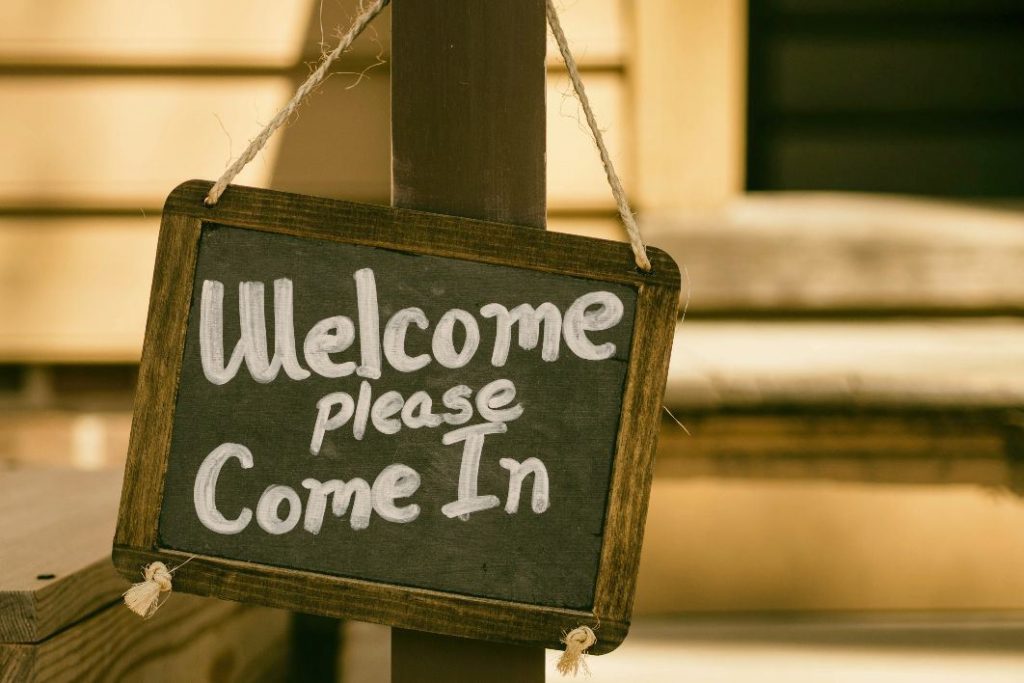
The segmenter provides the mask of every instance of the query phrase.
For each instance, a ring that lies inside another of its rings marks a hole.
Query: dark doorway
[[[750,0],[747,184],[749,190],[835,190],[909,193],[966,197],[1024,197],[1024,1],[1009,0]]]

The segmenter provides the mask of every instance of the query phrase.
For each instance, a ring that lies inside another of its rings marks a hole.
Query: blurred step
[[[883,616],[823,615],[808,617],[766,617],[636,619],[624,645],[606,656],[588,658],[594,683],[699,681],[703,683],[864,683],[1007,683],[1024,680],[1024,614],[991,614],[887,615]],[[549,667],[549,680],[555,680],[553,666]]]

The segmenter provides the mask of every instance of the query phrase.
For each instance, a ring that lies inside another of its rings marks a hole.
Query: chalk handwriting
[[[273,280],[273,354],[269,346],[263,281],[238,282],[238,338],[227,356],[224,323],[225,284],[217,280],[203,280],[199,305],[199,348],[204,377],[215,386],[235,380],[243,364],[254,381],[268,385],[281,375],[298,382],[315,375],[330,379],[356,377],[351,391],[331,391],[316,402],[308,453],[317,458],[329,439],[332,454],[345,454],[345,440],[362,441],[368,428],[388,436],[407,430],[443,428],[439,443],[461,449],[458,483],[454,498],[439,508],[444,517],[463,521],[503,504],[498,494],[479,491],[479,474],[486,440],[508,432],[510,424],[522,418],[525,409],[512,379],[499,377],[479,387],[455,384],[439,395],[421,389],[405,395],[396,390],[376,390],[385,366],[401,373],[416,373],[434,362],[453,372],[465,367],[482,351],[493,368],[504,368],[512,353],[537,352],[544,363],[557,363],[564,347],[578,359],[598,362],[616,357],[616,343],[595,341],[589,334],[610,330],[622,321],[625,306],[616,294],[593,290],[577,298],[563,311],[552,302],[522,303],[511,308],[499,303],[484,303],[476,313],[458,308],[447,309],[433,324],[422,308],[412,306],[396,310],[382,325],[375,274],[369,267],[355,271],[355,310],[320,319],[307,330],[298,356],[293,311],[294,286],[288,277]],[[205,457],[196,473],[193,494],[196,515],[204,527],[220,535],[240,534],[253,524],[272,536],[299,531],[320,535],[328,510],[334,518],[346,517],[351,530],[361,532],[371,527],[374,514],[387,523],[404,524],[415,521],[423,510],[414,499],[422,483],[419,472],[400,462],[384,466],[371,484],[361,478],[320,480],[304,478],[298,490],[285,482],[268,486],[249,504],[225,510],[218,506],[217,487],[224,476],[236,481],[257,465],[253,453],[241,443],[222,443]],[[509,473],[503,509],[508,515],[520,514],[524,486],[530,486],[529,511],[541,515],[551,507],[551,484],[547,467],[539,458],[525,454],[522,460],[502,456],[498,464]],[[409,354],[407,342],[413,334],[420,349],[429,341],[430,353]]]

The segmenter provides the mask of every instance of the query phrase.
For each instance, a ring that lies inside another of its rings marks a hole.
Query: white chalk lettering
[[[350,318],[343,316],[333,316],[319,321],[310,330],[306,336],[303,349],[306,362],[314,372],[324,377],[335,378],[349,376],[355,371],[356,365],[353,361],[337,363],[331,360],[329,354],[342,352],[350,349],[355,337],[355,328]]]
[[[507,422],[515,420],[523,414],[523,407],[520,403],[506,409],[515,399],[516,393],[515,385],[508,379],[499,379],[493,381],[481,388],[476,397],[477,412],[481,417],[489,422]]]
[[[615,294],[605,291],[596,291],[584,295],[578,298],[565,313],[563,333],[567,345],[579,357],[586,360],[604,360],[615,355],[616,347],[611,341],[595,345],[587,338],[586,331],[597,331],[609,329],[621,321],[623,313],[623,304]],[[587,310],[592,306],[596,306],[597,310]]]
[[[416,519],[420,513],[420,506],[416,504],[409,504],[402,506],[395,506],[394,501],[401,498],[406,498],[414,494],[419,487],[421,481],[420,476],[414,469],[402,464],[392,464],[385,468],[375,480],[372,492],[373,506],[378,515],[387,521],[397,523],[407,523]]]
[[[200,359],[206,379],[216,385],[223,385],[235,376],[243,359],[253,379],[260,383],[268,383],[274,380],[282,366],[290,379],[299,380],[309,378],[310,372],[300,366],[296,357],[292,308],[292,282],[283,278],[274,281],[275,351],[273,358],[269,360],[264,307],[264,285],[260,282],[239,282],[239,307],[240,337],[227,364],[224,363],[223,316],[223,283],[213,280],[204,280],[200,306]]]
[[[476,318],[465,309],[451,308],[440,317],[430,336],[430,353],[410,354],[406,347],[411,326],[426,332],[431,324],[421,307],[401,308],[387,320],[382,335],[376,278],[371,268],[354,271],[360,360],[336,361],[330,356],[350,350],[357,336],[356,324],[348,316],[338,315],[319,320],[307,331],[302,349],[307,369],[301,365],[296,352],[292,280],[285,278],[274,279],[274,355],[269,355],[264,305],[264,283],[240,281],[238,298],[240,335],[228,359],[225,355],[223,310],[224,286],[217,280],[204,280],[201,294],[199,332],[200,357],[205,378],[213,384],[223,385],[235,377],[243,361],[253,379],[261,384],[273,381],[282,369],[293,380],[305,380],[313,373],[329,379],[355,375],[368,379],[380,379],[383,359],[397,372],[408,373],[419,371],[435,360],[448,370],[468,366],[481,346],[481,331]],[[553,302],[544,302],[536,307],[525,302],[510,309],[501,303],[485,303],[479,310],[481,317],[495,319],[494,337],[489,360],[493,367],[505,367],[511,352],[515,326],[519,348],[528,352],[540,346],[540,358],[547,363],[559,360],[562,340],[576,356],[586,360],[605,360],[615,355],[615,342],[594,343],[587,334],[610,329],[621,321],[624,311],[623,302],[609,291],[593,291],[578,297],[563,314]],[[463,334],[456,334],[456,324],[461,325]]]
[[[530,474],[534,474],[534,483],[531,498],[531,509],[538,514],[545,512],[549,507],[549,480],[546,468],[538,458],[530,457],[520,463],[510,458],[501,458],[499,464],[509,471],[509,489],[505,507],[505,511],[510,514],[518,513],[522,484],[525,478]]]
[[[350,525],[354,531],[368,528],[372,510],[371,488],[362,478],[354,478],[347,482],[339,480],[331,480],[324,482],[308,477],[301,484],[309,490],[304,519],[304,529],[313,534],[319,534],[325,515],[327,499],[332,496],[332,513],[337,517],[344,516],[351,506]]]
[[[396,391],[388,391],[377,398],[373,405],[371,416],[372,423],[379,433],[386,434],[395,434],[401,429],[402,420],[393,416],[402,412],[404,402],[401,394]]]
[[[426,391],[417,391],[409,397],[402,409],[402,421],[409,429],[417,429],[423,427],[437,427],[444,421],[441,415],[432,414],[433,400]]]
[[[464,441],[464,446],[459,479],[457,500],[444,505],[441,509],[442,513],[449,518],[457,517],[466,522],[472,513],[495,507],[501,503],[496,495],[477,495],[479,465],[486,435],[505,433],[508,425],[501,423],[483,423],[454,430],[444,434],[441,441],[445,446]]]
[[[356,440],[361,440],[364,435],[371,408],[372,387],[368,381],[361,382],[353,424],[353,435]]]
[[[417,519],[421,511],[420,505],[410,502],[400,506],[396,501],[409,498],[419,489],[421,478],[417,471],[403,464],[390,464],[380,472],[371,487],[364,479],[354,478],[346,482],[339,479],[323,481],[313,478],[303,479],[302,486],[308,490],[305,509],[299,494],[291,486],[280,484],[268,485],[260,495],[255,510],[243,506],[235,520],[228,520],[216,506],[217,485],[221,468],[230,459],[238,459],[243,470],[254,467],[254,456],[244,445],[225,443],[213,450],[204,460],[199,469],[194,488],[194,500],[197,516],[205,527],[218,534],[233,535],[245,530],[254,517],[261,529],[271,535],[282,535],[293,531],[302,519],[302,529],[314,535],[321,533],[329,499],[333,515],[339,518],[349,513],[349,525],[356,531],[368,529],[373,511],[385,521],[403,524]]]
[[[234,443],[224,443],[213,450],[204,460],[197,473],[194,485],[194,505],[198,519],[206,528],[219,534],[230,535],[239,533],[247,527],[253,515],[251,508],[243,507],[238,516],[233,520],[228,520],[216,506],[216,489],[221,469],[228,460],[233,458],[238,459],[242,469],[251,469],[254,464],[253,455],[245,446]]]
[[[223,330],[223,308],[224,288],[221,282],[213,280],[204,280],[202,289],[200,311],[200,353],[202,367],[207,380],[216,385],[223,385],[236,375],[246,348],[240,342],[236,345],[229,362],[225,366],[224,357]]]
[[[383,340],[383,349],[385,357],[393,368],[401,372],[413,372],[423,368],[431,362],[431,357],[425,353],[411,358],[406,352],[405,345],[406,336],[409,325],[413,324],[421,330],[426,330],[429,324],[427,317],[420,308],[405,308],[394,314],[389,320],[385,328]]]
[[[365,268],[354,272],[354,278],[356,283],[360,341],[361,364],[356,371],[359,376],[371,379],[380,379],[381,372],[380,324],[377,291],[373,269]]]
[[[257,522],[264,531],[273,535],[281,535],[294,529],[302,514],[301,500],[295,490],[288,486],[282,485],[273,485],[265,489],[258,502],[256,516]],[[287,516],[282,519],[279,515],[281,502],[287,502],[288,512]]]
[[[468,398],[472,393],[472,389],[464,384],[452,387],[443,394],[442,401],[446,408],[459,411],[455,413],[446,413],[443,417],[445,423],[453,425],[459,425],[467,423],[472,417],[473,413],[473,407]]]
[[[446,368],[454,369],[464,367],[474,355],[479,345],[480,339],[479,327],[474,317],[466,311],[461,309],[450,309],[442,317],[435,328],[432,340],[432,349],[435,359]],[[461,323],[465,331],[465,338],[462,350],[456,352],[453,336],[455,322]]]
[[[323,439],[326,433],[339,428],[346,424],[353,416],[355,409],[354,401],[349,394],[342,392],[335,392],[322,397],[317,403],[317,414],[310,446],[311,455],[318,455],[322,446]],[[333,416],[329,413],[335,406],[339,407]]]
[[[544,323],[544,340],[542,346],[541,356],[544,361],[552,362],[558,359],[562,330],[562,317],[557,307],[548,301],[535,308],[528,304],[522,304],[509,311],[506,307],[496,303],[487,304],[481,308],[481,313],[485,318],[496,318],[496,333],[491,360],[492,366],[501,367],[505,365],[510,350],[512,325],[519,323],[518,342],[521,349],[530,350],[536,348],[540,337],[540,324]]]

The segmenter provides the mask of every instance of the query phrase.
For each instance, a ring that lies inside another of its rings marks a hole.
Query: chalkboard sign
[[[653,273],[638,272],[625,245],[444,216],[235,187],[212,209],[201,203],[210,183],[192,181],[173,191],[165,207],[114,556],[118,569],[134,580],[142,563],[160,559],[170,566],[194,558],[175,575],[175,590],[461,636],[557,647],[561,632],[581,624],[602,625],[596,653],[612,649],[626,636],[679,287],[678,271],[669,257],[652,248]]]

